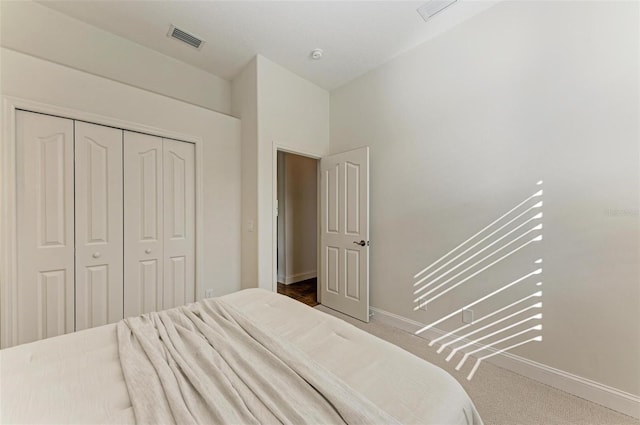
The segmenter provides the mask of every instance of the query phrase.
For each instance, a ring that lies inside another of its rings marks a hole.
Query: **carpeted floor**
[[[486,425],[508,425],[523,424],[540,425],[573,424],[581,425],[592,424],[639,425],[640,421],[622,414],[493,365],[487,362],[483,362],[472,380],[467,382],[465,374],[456,371],[452,365],[444,361],[444,356],[439,355],[423,339],[401,330],[373,320],[367,324],[320,305],[317,309],[342,319],[368,332],[392,343],[446,370],[460,382],[474,402]]]

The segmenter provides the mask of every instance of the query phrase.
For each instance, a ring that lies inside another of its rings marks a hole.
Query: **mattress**
[[[461,424],[479,423],[479,419],[472,402],[457,381],[445,371],[391,344],[333,317],[286,297],[260,289],[250,289],[224,296],[224,300],[237,308],[253,321],[288,340],[395,418],[404,423]],[[10,348],[0,351],[0,423],[136,423],[119,362],[115,325],[108,325]]]

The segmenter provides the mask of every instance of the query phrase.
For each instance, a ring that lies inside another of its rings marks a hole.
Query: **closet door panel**
[[[164,183],[163,187],[164,197],[164,275],[163,308],[169,308],[195,301],[195,144],[164,139],[163,143],[164,157]]]
[[[17,163],[17,231],[18,235],[17,344],[25,343],[74,331],[74,213],[73,120],[22,111],[16,111]]]
[[[115,322],[123,318],[123,189],[122,146],[123,130],[76,121],[75,125],[76,217],[76,329],[80,330]]]
[[[163,186],[163,146],[161,138],[143,134],[124,131],[124,273],[124,316],[128,317],[163,309],[163,304]]]

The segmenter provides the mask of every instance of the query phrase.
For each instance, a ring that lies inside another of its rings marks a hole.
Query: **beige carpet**
[[[474,402],[486,425],[510,425],[521,424],[544,425],[567,424],[632,424],[639,425],[640,421],[609,409],[501,368],[487,362],[483,362],[472,380],[467,382],[465,374],[456,371],[452,365],[444,361],[444,356],[440,355],[421,338],[374,320],[367,324],[320,305],[317,309],[342,319],[368,332],[392,343],[446,370],[460,382]]]

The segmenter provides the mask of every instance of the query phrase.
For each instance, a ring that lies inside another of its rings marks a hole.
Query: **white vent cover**
[[[430,1],[419,7],[417,11],[425,21],[436,15],[444,10],[456,2],[458,0],[430,0]]]
[[[198,37],[173,25],[171,25],[168,33],[167,34],[168,37],[173,38],[187,44],[192,47],[199,50],[201,48],[205,41]]]

